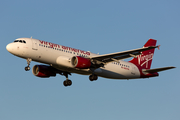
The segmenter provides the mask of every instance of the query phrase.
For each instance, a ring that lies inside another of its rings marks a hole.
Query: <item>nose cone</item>
[[[13,48],[11,43],[7,45],[6,48],[8,52],[12,53]]]

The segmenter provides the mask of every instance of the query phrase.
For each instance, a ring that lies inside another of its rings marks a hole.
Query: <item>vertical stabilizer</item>
[[[141,55],[139,55],[135,58],[134,58],[130,61],[128,61],[136,65],[141,67],[143,69],[150,69],[154,53],[155,49],[149,49],[151,50],[143,51]],[[151,39],[149,39],[143,47],[156,46],[156,44],[157,40]]]

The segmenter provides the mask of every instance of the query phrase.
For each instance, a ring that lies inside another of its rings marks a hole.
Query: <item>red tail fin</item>
[[[150,69],[154,53],[155,49],[149,49],[151,50],[143,51],[142,54],[137,56],[137,58],[134,58],[130,61],[128,61],[138,66],[141,66],[142,69]],[[155,46],[156,46],[156,44],[157,40],[151,39],[149,39],[144,46],[144,47]]]

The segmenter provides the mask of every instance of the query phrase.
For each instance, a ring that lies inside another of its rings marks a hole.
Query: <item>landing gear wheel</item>
[[[93,81],[93,76],[91,74],[89,77],[90,82],[91,81]]]
[[[72,85],[72,81],[70,80],[67,81],[69,87],[70,86]]]
[[[68,85],[66,79],[63,83],[63,84],[66,88]]]
[[[72,85],[72,81],[70,80],[65,80],[63,83],[63,84],[65,87],[70,86]]]
[[[26,68],[25,66],[25,71],[29,71],[30,69],[30,67],[28,65]]]
[[[27,58],[26,60],[28,65],[29,66],[25,67],[25,71],[29,71],[30,69],[29,64],[30,66],[30,62],[33,60],[31,58]]]
[[[89,78],[90,81],[94,81],[98,79],[98,76],[96,75],[90,75]]]

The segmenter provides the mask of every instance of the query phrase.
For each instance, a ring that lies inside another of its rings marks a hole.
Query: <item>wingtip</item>
[[[176,68],[177,67],[171,66],[167,68],[172,69]]]
[[[175,68],[177,67],[171,66],[172,69]]]

